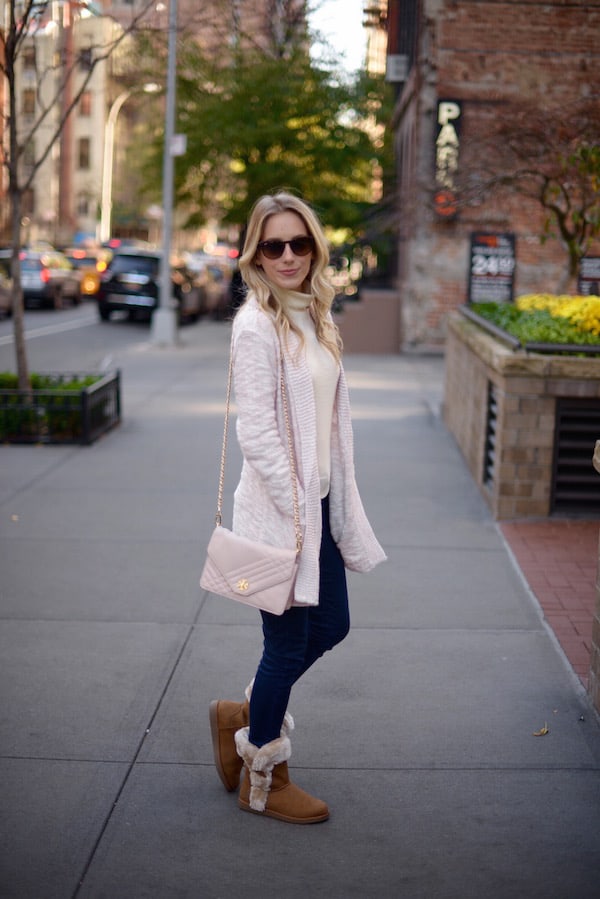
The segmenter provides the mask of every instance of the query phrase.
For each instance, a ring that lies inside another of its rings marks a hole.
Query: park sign
[[[456,179],[458,168],[460,141],[460,126],[462,111],[461,103],[457,100],[439,99],[437,105],[435,148],[435,183],[434,206],[437,215],[446,220],[452,220],[457,214]]]
[[[494,302],[503,303],[512,302],[514,297],[515,247],[515,234],[509,233],[473,232],[470,239],[469,275],[468,284],[468,302]]]

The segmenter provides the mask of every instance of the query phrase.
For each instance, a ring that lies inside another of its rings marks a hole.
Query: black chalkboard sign
[[[512,302],[514,298],[515,249],[515,235],[511,233],[498,233],[476,232],[471,234],[468,288],[468,302]]]
[[[580,261],[580,268],[578,280],[578,291],[580,295],[585,296],[593,295],[600,296],[600,257],[583,257]]]

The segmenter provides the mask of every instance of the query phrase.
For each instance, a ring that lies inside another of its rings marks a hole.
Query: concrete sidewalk
[[[207,711],[212,697],[240,698],[260,656],[261,636],[255,612],[201,592],[198,579],[213,521],[229,327],[205,322],[182,330],[183,348],[123,347],[114,360],[124,374],[124,423],[92,448],[0,447],[0,648],[2,661],[0,895],[5,899],[142,899],[172,899],[400,897],[414,899],[596,899],[600,880],[600,728],[577,676],[567,664],[440,418],[443,360],[416,356],[348,356],[346,363],[354,412],[357,471],[365,505],[390,560],[369,576],[350,575],[353,628],[347,640],[306,675],[294,691],[290,709],[296,720],[292,764],[297,783],[329,802],[332,819],[321,826],[297,827],[239,812],[235,796],[225,793],[213,768]],[[227,488],[227,517],[240,460],[233,442]]]

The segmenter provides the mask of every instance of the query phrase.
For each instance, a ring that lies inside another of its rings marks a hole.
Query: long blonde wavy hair
[[[258,244],[262,238],[266,221],[272,215],[285,212],[295,212],[303,221],[309,234],[314,238],[315,244],[307,286],[313,299],[310,307],[318,341],[330,350],[336,360],[340,360],[342,343],[337,326],[332,321],[329,314],[336,291],[326,276],[325,271],[329,261],[329,247],[320,222],[314,211],[301,199],[284,191],[262,196],[255,202],[249,217],[244,247],[239,263],[242,277],[262,308],[273,313],[278,331],[285,339],[291,329],[303,342],[303,335],[286,314],[283,307],[275,295],[262,267],[257,264]]]

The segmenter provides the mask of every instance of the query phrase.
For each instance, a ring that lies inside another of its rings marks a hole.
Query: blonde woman
[[[366,573],[386,557],[366,518],[355,482],[349,400],[341,359],[341,341],[329,310],[335,293],[325,274],[329,256],[327,241],[317,216],[305,202],[290,194],[283,192],[261,197],[251,211],[240,269],[249,292],[233,323],[234,390],[238,412],[237,435],[244,461],[234,500],[233,531],[250,538],[286,548],[296,545],[287,435],[280,385],[280,372],[283,367],[297,469],[299,505],[303,540],[292,606],[280,617],[261,611],[264,640],[263,652],[253,683],[247,688],[245,704],[226,700],[211,702],[210,717],[216,767],[226,789],[234,791],[245,768],[238,804],[242,809],[293,823],[316,823],[329,818],[327,805],[290,782],[287,766],[293,720],[286,712],[292,686],[317,659],[345,638],[350,628],[345,568]]]

